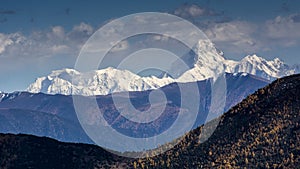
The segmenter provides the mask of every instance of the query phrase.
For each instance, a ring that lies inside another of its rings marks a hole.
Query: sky
[[[216,47],[224,52],[226,58],[235,60],[239,60],[245,56],[254,53],[269,60],[277,57],[289,64],[300,64],[299,48],[300,40],[300,1],[288,0],[261,1],[259,0],[247,1],[233,0],[229,1],[223,0],[193,0],[189,1],[179,0],[169,0],[161,1],[157,0],[147,1],[129,0],[131,1],[117,0],[104,1],[94,0],[55,0],[49,1],[29,0],[25,1],[19,0],[0,0],[0,91],[9,92],[25,90],[37,77],[44,76],[55,70],[65,68],[73,68],[77,57],[82,46],[95,31],[110,21],[123,16],[140,12],[162,12],[176,15],[190,21],[200,28],[216,46]],[[127,47],[125,43],[123,47]]]

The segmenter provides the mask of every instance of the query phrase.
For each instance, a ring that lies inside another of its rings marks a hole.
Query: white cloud
[[[5,51],[7,48],[8,47],[15,44],[19,44],[26,39],[23,35],[19,33],[5,34],[0,33],[0,55],[5,52]]]
[[[56,27],[52,27],[52,31],[51,34],[48,35],[55,35],[53,36],[57,37],[61,39],[64,38],[65,34],[65,31],[63,27],[59,26],[54,26]]]
[[[185,4],[176,9],[173,13],[178,16],[185,18],[193,18],[201,16],[211,16],[216,15],[216,13],[210,9],[201,7],[195,4]]]
[[[281,16],[277,16],[276,18],[261,23],[257,23],[242,21],[233,21],[222,23],[211,23],[203,30],[207,35],[213,42],[217,43],[217,46],[223,50],[225,50],[237,53],[255,53],[264,51],[268,51],[284,47],[294,47],[300,44],[300,14],[294,14],[286,17]]]
[[[70,50],[68,46],[66,45],[54,45],[52,48],[53,53],[63,53]]]
[[[7,38],[7,36],[3,34],[0,34],[0,54],[4,52],[6,47],[7,46],[12,44],[13,42],[11,39]]]
[[[266,28],[266,34],[269,38],[291,40],[300,38],[300,15],[298,14],[294,14],[286,17],[281,16],[277,16],[275,19],[267,21],[265,26]]]
[[[222,23],[218,23],[207,29],[205,31],[208,37],[215,41],[219,42],[223,42],[230,41],[238,44],[239,43],[246,41],[252,41],[251,35],[255,30],[256,29],[255,25],[250,24],[250,23],[238,21],[234,21],[232,22]]]
[[[255,36],[255,34],[258,30],[258,26],[249,22],[241,21],[230,21],[232,22],[218,23],[214,23],[208,26],[208,28],[204,30],[204,31],[208,37],[210,39],[215,43],[217,43],[220,48],[224,48],[228,49],[233,52],[253,52],[258,49],[261,48],[261,42]]]
[[[85,23],[80,23],[79,25],[75,25],[71,31],[66,31],[63,27],[59,26],[55,26],[47,30],[41,31],[34,31],[28,35],[24,35],[20,33],[2,34],[0,32],[0,57],[30,57],[37,58],[41,57],[58,55],[63,54],[69,54],[74,56],[72,57],[76,57],[79,50],[84,43],[92,34],[94,30],[92,26]]]
[[[277,47],[286,47],[299,45],[300,31],[300,14],[295,14],[285,17],[279,16],[264,23],[254,23],[243,21],[232,21],[220,23],[212,22],[204,26],[199,26],[214,43],[216,43],[218,48],[229,51],[242,54],[245,53],[255,53],[261,51],[271,50]],[[20,33],[2,34],[0,32],[0,57],[30,57],[37,58],[45,56],[50,57],[55,55],[68,54],[75,58],[82,46],[95,30],[91,25],[82,22],[68,31],[61,26],[55,26],[43,31],[35,31],[28,35],[24,35]],[[193,17],[211,14],[213,13],[207,10],[195,5],[186,5],[177,9],[177,14],[184,14]],[[104,34],[111,38],[116,32],[121,31],[125,24],[121,22],[122,23],[117,23],[117,28],[108,30]],[[129,42],[125,40],[113,48],[111,52],[123,50],[129,48]],[[172,35],[176,33],[181,34],[186,34],[188,31],[174,25],[173,28],[178,31],[172,31]],[[160,41],[168,41],[168,37],[160,36],[152,36],[153,40]],[[142,22],[148,22],[147,18],[140,17],[136,19],[138,24]],[[132,29],[137,25],[131,25]]]
[[[73,27],[73,32],[77,32],[86,33],[87,35],[91,35],[94,31],[94,28],[90,25],[83,22],[80,23],[80,24]]]

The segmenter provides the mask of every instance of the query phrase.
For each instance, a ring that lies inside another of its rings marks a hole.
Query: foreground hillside
[[[38,138],[33,136],[17,135],[0,135],[0,167],[5,168],[108,168],[112,167],[123,168],[233,168],[297,168],[300,164],[300,75],[295,75],[274,81],[273,83],[249,96],[222,116],[219,125],[213,134],[206,142],[199,144],[199,135],[203,127],[199,127],[185,135],[182,141],[172,149],[159,156],[142,159],[125,159],[114,155],[96,146],[81,144],[62,143],[46,138]]]
[[[45,169],[48,168],[68,168],[72,169],[81,168],[123,168],[125,164],[124,165],[125,158],[120,157],[113,154],[97,146],[93,145],[84,144],[76,143],[63,143],[49,138],[43,137],[39,137],[28,135],[18,134],[20,135],[4,134],[0,134],[0,168],[25,168]],[[128,158],[126,161],[128,162]]]
[[[298,168],[300,164],[300,75],[292,76],[277,80],[268,86],[259,90],[245,99],[222,116],[219,125],[211,137],[205,142],[199,145],[199,135],[203,127],[197,128],[186,135],[181,143],[171,150],[157,157],[134,161],[133,165],[139,167],[146,166],[150,168],[207,168],[211,167],[232,168]]]

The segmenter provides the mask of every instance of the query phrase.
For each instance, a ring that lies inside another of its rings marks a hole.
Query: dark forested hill
[[[300,164],[300,75],[292,75],[275,81],[271,84],[257,91],[232,108],[226,113],[220,117],[220,123],[211,137],[204,143],[199,144],[199,136],[204,126],[195,129],[183,136],[182,141],[172,149],[158,156],[141,159],[127,159],[116,156],[96,146],[81,144],[62,143],[48,138],[40,138],[33,136],[0,134],[0,160],[1,168],[76,168],[107,168],[111,167],[124,168],[234,168],[297,168]]]
[[[113,154],[97,146],[93,145],[84,144],[78,143],[63,143],[49,138],[43,137],[35,137],[37,136],[18,134],[20,135],[6,134],[0,134],[0,168],[18,168],[23,169],[27,168],[42,169],[54,168],[53,169],[67,168],[71,169],[82,168],[114,168],[122,168],[127,165],[124,164],[125,158],[120,157]],[[129,159],[126,159],[127,164]]]
[[[200,127],[187,134],[180,143],[171,150],[159,156],[151,158],[138,160],[133,163],[138,167],[145,166],[152,168],[208,168],[212,167],[231,168],[298,168],[300,165],[300,75],[295,75],[283,78],[275,81],[266,87],[259,90],[245,99],[222,116],[220,123],[214,133],[206,142],[199,144],[199,135],[203,127]]]

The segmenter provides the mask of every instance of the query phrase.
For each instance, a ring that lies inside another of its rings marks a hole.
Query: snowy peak
[[[280,77],[296,73],[291,68],[278,58],[273,59],[275,60],[268,61],[265,59],[254,54],[255,55],[249,55],[244,58],[239,62],[234,62],[228,63],[231,61],[226,61],[226,66],[228,67],[226,70],[231,73],[238,72],[245,72],[262,77],[269,80],[273,80]]]
[[[243,64],[243,62],[247,62],[253,64],[267,64],[276,68],[280,68],[281,66],[285,65],[283,61],[282,61],[278,58],[274,58],[274,60],[268,61],[262,57],[258,56],[255,54],[251,55],[248,55],[244,57],[241,61]]]
[[[79,74],[79,72],[73,69],[69,68],[64,68],[66,69],[59,70],[55,70],[51,72],[50,76],[55,76],[63,74],[61,73],[70,74]]]
[[[4,92],[0,93],[0,102],[3,100],[9,99],[13,99],[21,94],[21,92],[6,93],[2,93]]]
[[[214,44],[208,40],[200,40],[194,50],[195,51],[196,51],[195,63],[194,66],[202,67],[207,66],[217,65],[215,64],[217,63],[221,63],[225,60],[223,56],[223,52],[222,52],[216,48]]]
[[[198,55],[198,59],[194,67],[186,71],[182,75],[175,79],[168,76],[164,76],[160,78],[154,76],[148,77],[142,77],[127,70],[121,70],[110,67],[104,69],[83,73],[77,71],[72,69],[67,69],[52,71],[48,76],[37,78],[35,82],[30,85],[27,90],[28,92],[37,93],[41,92],[49,94],[62,94],[69,95],[73,94],[84,95],[104,95],[116,92],[129,91],[141,91],[159,88],[174,82],[193,82],[215,77],[217,73],[223,71],[223,67],[226,72],[235,74],[240,73],[243,75],[251,74],[269,80],[273,80],[280,77],[290,75],[298,72],[297,67],[290,67],[280,60],[281,59],[275,58],[274,60],[268,61],[263,58],[256,55],[249,55],[242,59],[241,61],[225,60],[217,50],[207,52],[199,48],[197,55]],[[207,48],[212,46],[205,44]]]
[[[227,60],[223,57],[223,53],[215,47],[215,45],[208,40],[200,40],[194,48],[194,53],[181,59],[190,64],[187,70],[179,70],[182,68],[175,63],[174,64],[172,70],[178,70],[178,72],[174,78],[167,76],[167,74],[161,78],[153,76],[149,77],[142,77],[127,70],[121,70],[110,67],[104,69],[87,72],[79,72],[73,69],[65,69],[52,71],[49,75],[39,78],[27,88],[28,92],[36,93],[41,92],[49,94],[62,94],[69,95],[73,94],[84,95],[104,95],[116,92],[129,91],[141,91],[159,88],[174,82],[183,82],[181,83],[198,81],[210,78],[216,78],[220,73],[225,72],[234,74],[239,73],[243,76],[250,74],[269,80],[273,80],[280,77],[294,74],[300,71],[300,66],[290,67],[278,58],[270,61],[256,55],[249,55],[243,58],[241,61]]]
[[[251,55],[248,55],[244,57],[241,61],[256,62],[261,62],[266,60],[264,59],[263,58],[258,56],[255,54]]]
[[[5,96],[6,96],[4,92],[1,91],[0,94],[0,103]]]
[[[280,68],[283,64],[284,66],[284,62],[279,59],[280,58],[276,58],[272,61],[269,62],[272,62],[273,65],[278,66],[275,68]]]
[[[64,68],[66,69],[52,71],[51,75],[59,75],[63,73],[72,75],[76,74],[80,74],[78,71],[70,68]]]
[[[66,69],[54,71],[48,76],[39,78],[27,88],[28,92],[36,93],[41,92],[49,94],[62,94],[69,95],[73,94],[86,95],[104,95],[116,92],[127,91],[142,91],[156,88],[161,87],[168,84],[173,82],[174,80],[170,78],[165,78],[161,79],[156,77],[141,77],[127,70],[121,70],[110,67],[109,68],[82,73],[72,69]]]
[[[196,47],[196,50],[200,51],[204,51],[205,52],[209,51],[213,53],[216,53],[218,55],[223,56],[223,52],[221,50],[217,49],[215,45],[209,40],[199,40]]]
[[[181,82],[181,83],[198,81],[210,78],[214,79],[218,77],[220,73],[224,72],[225,71],[224,62],[225,60],[223,56],[223,53],[218,50],[213,43],[208,40],[200,40],[194,49],[195,53],[196,53],[194,66],[189,70],[188,70],[181,75],[181,76],[176,79],[176,82]]]

